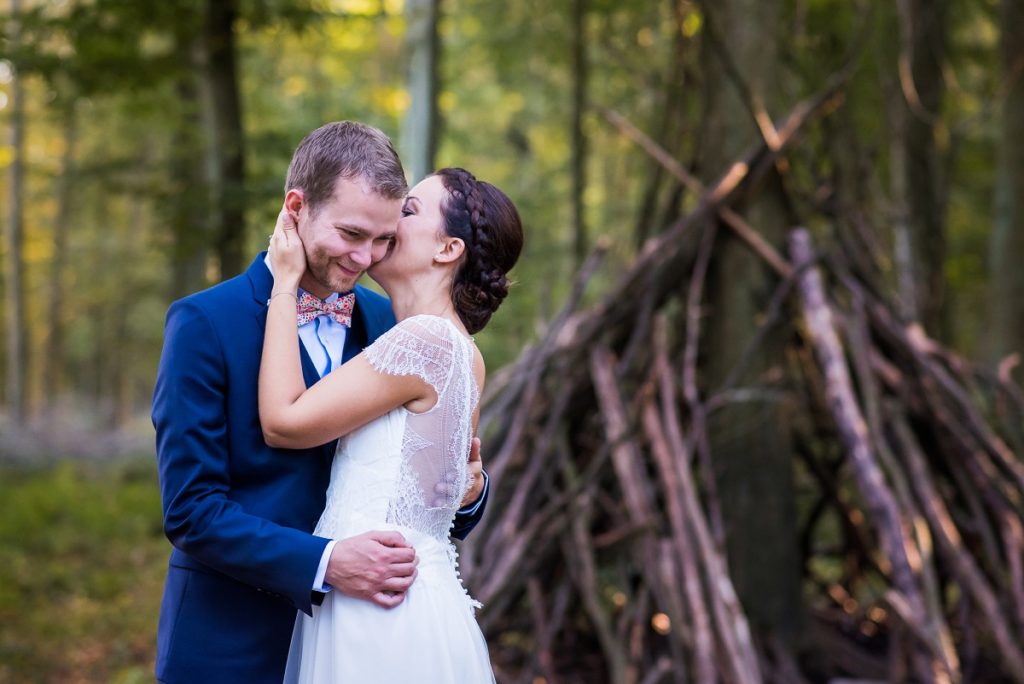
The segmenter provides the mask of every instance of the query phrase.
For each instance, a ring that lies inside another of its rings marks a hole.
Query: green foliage
[[[65,462],[52,467],[26,470],[7,467],[0,471],[0,682],[45,682],[86,681],[130,682],[152,680],[156,622],[169,546],[162,533],[161,512],[154,467],[147,461],[132,461],[113,465],[93,466]]]

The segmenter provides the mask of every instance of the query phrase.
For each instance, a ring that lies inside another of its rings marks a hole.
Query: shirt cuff
[[[489,477],[485,470],[483,471],[484,485],[480,495],[474,504],[459,509],[458,514],[461,515],[474,515],[480,508],[487,494],[489,485]]]
[[[323,552],[314,581],[312,589],[315,591],[325,593],[330,591],[332,587],[325,583],[325,577],[331,554],[336,543],[336,540],[329,540]]]

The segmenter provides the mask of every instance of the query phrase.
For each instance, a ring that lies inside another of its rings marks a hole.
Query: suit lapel
[[[253,297],[257,305],[254,311],[261,335],[259,346],[262,355],[262,336],[265,331],[266,320],[268,308],[268,299],[272,290],[273,278],[265,262],[266,252],[261,252],[247,271],[252,287]],[[320,377],[304,346],[300,341],[299,345],[302,370],[304,382],[307,388],[316,383]]]
[[[356,303],[353,312],[352,323],[346,334],[342,358],[343,363],[347,362],[359,354],[367,345],[368,339],[366,315],[366,308],[363,304],[357,288],[356,293]]]

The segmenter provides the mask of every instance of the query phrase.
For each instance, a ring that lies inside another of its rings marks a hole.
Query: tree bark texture
[[[11,415],[19,419],[28,414],[27,378],[28,356],[25,305],[25,281],[23,257],[24,233],[25,124],[23,75],[16,72],[11,83],[10,92],[10,141],[13,157],[11,161],[8,200],[4,289],[6,356],[5,400]],[[11,17],[19,17],[21,12],[21,0],[11,0],[10,7]],[[18,40],[17,21],[11,22],[9,40],[16,45]]]
[[[237,0],[208,0],[202,34],[204,64],[201,96],[203,101],[206,136],[208,175],[212,196],[210,211],[213,218],[213,238],[220,265],[220,279],[229,278],[241,272],[245,264],[245,182],[244,141],[234,31],[237,14]]]
[[[902,42],[898,66],[904,105],[902,135],[895,143],[903,146],[903,162],[904,184],[917,318],[932,335],[947,339],[949,330],[944,270],[947,247],[946,224],[946,199],[944,169],[948,143],[940,139],[940,117],[945,89],[943,69],[947,51],[949,0],[899,0],[897,4],[900,14]]]
[[[1006,94],[1002,110],[1002,127],[998,149],[998,170],[996,178],[995,222],[991,244],[991,285],[992,309],[990,334],[992,358],[997,361],[1008,354],[1024,355],[1024,270],[1020,263],[1024,250],[1024,127],[1024,4],[1015,0],[1003,0],[1001,7],[1001,47],[1003,78]]]
[[[709,453],[720,500],[733,502],[723,513],[723,525],[731,532],[727,537],[727,558],[742,601],[753,623],[793,636],[799,631],[801,613],[792,482],[792,451],[782,430],[784,406],[774,400],[731,404],[708,418]],[[702,3],[707,26],[701,47],[707,104],[700,138],[699,165],[706,175],[726,166],[746,146],[760,138],[753,111],[773,106],[782,74],[779,51],[782,26],[778,5],[754,0],[732,0],[722,3]],[[775,286],[776,276],[730,231],[720,231],[715,246],[715,257],[708,272],[707,299],[699,304],[708,324],[702,344],[709,350],[705,390],[719,386],[737,365]],[[766,190],[740,202],[738,207],[767,243],[778,248],[783,244],[787,220],[773,172],[766,179]],[[776,331],[759,347],[744,379],[753,384],[779,383],[784,369],[778,362],[784,331]],[[768,547],[757,541],[769,538],[775,541]]]
[[[407,22],[407,50],[409,55],[408,84],[411,102],[403,123],[402,136],[403,160],[414,184],[434,170],[439,124],[439,113],[437,101],[440,86],[439,79],[439,67],[441,48],[438,31],[440,12],[440,0],[409,0],[405,7]]]

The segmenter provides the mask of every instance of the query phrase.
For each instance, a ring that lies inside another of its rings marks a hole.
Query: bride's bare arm
[[[305,268],[305,256],[296,230],[284,226],[292,225],[286,212],[282,211],[271,244],[271,257],[275,278],[268,310],[259,380],[259,413],[264,438],[269,446],[298,449],[320,445],[347,433],[401,405],[434,396],[434,390],[419,377],[389,375],[378,372],[362,354],[330,373],[307,390],[302,375],[294,296]]]

